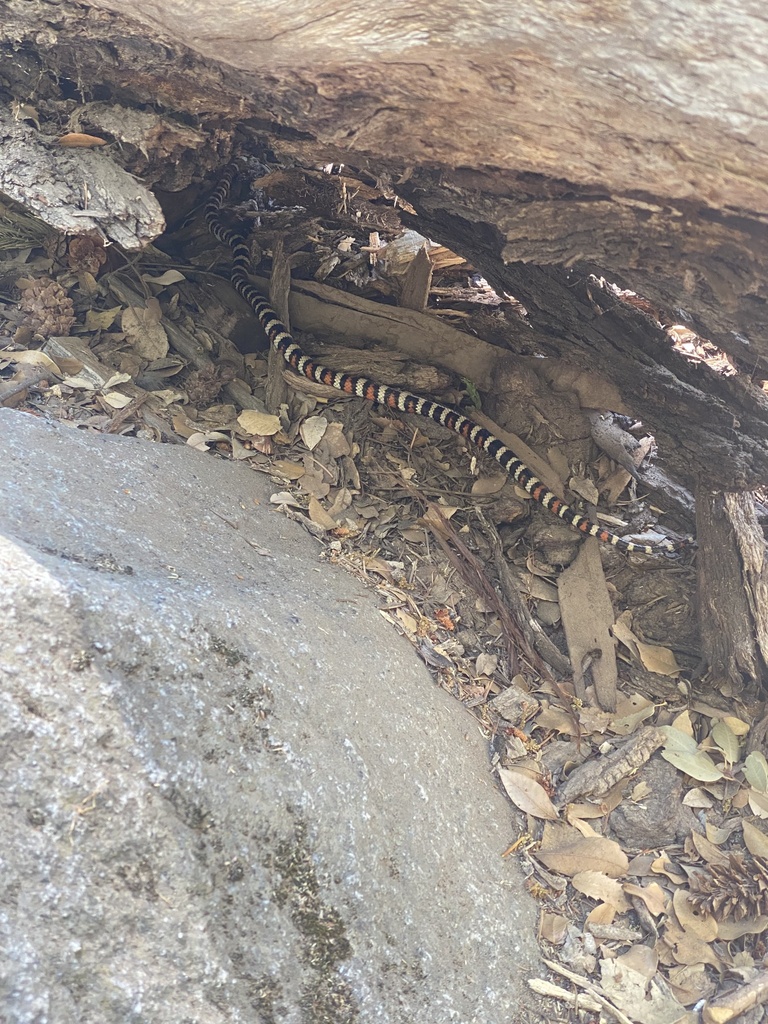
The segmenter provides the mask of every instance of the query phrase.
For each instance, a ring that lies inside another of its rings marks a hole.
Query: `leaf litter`
[[[224,279],[207,273],[215,246],[203,232],[183,264],[154,247],[130,261],[94,241],[52,239],[34,222],[13,224],[15,245],[2,246],[1,274],[14,299],[0,302],[0,405],[26,409],[91,429],[180,444],[246,461],[276,483],[270,505],[302,523],[322,544],[321,557],[356,575],[382,598],[381,614],[410,641],[441,687],[462,702],[492,746],[494,771],[514,807],[508,851],[524,863],[528,890],[540,906],[540,940],[552,972],[567,979],[567,987],[533,980],[531,985],[557,1002],[559,1015],[589,1006],[600,1018],[654,1024],[683,1021],[725,1022],[768,1000],[768,973],[763,968],[768,908],[768,761],[747,743],[756,711],[716,692],[700,700],[690,690],[698,651],[692,639],[693,574],[678,567],[637,565],[578,536],[544,514],[493,465],[481,464],[461,439],[427,420],[386,415],[376,408],[300,382],[273,413],[265,403],[267,360],[234,344],[243,314]],[[395,245],[401,233],[385,226],[375,241],[324,230],[311,233],[320,257],[317,276],[371,291],[371,255],[376,254],[376,294],[395,298],[402,284],[386,274],[388,258],[400,279],[418,254],[433,255],[428,300],[444,316],[467,319],[479,305],[508,306],[513,316],[525,317],[524,308],[486,286],[466,287],[467,265],[448,251],[416,241]],[[633,477],[604,456],[573,473],[561,447],[543,445],[552,472],[591,503],[599,492],[618,502]],[[539,412],[531,420],[532,437],[543,425]]]

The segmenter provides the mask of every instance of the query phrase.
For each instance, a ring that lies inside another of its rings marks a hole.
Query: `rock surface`
[[[516,864],[499,856],[517,831],[510,810],[491,779],[485,746],[468,716],[434,685],[405,642],[394,635],[355,580],[318,564],[316,543],[269,505],[270,484],[248,469],[185,449],[81,432],[10,410],[0,410],[0,658],[4,776],[0,812],[2,851],[0,1017],[15,1024],[214,1022],[514,1022],[532,1020],[525,979],[539,973],[533,911]]]

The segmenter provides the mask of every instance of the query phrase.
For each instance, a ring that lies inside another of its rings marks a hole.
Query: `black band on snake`
[[[362,376],[332,370],[315,362],[302,351],[266,298],[248,279],[253,270],[249,249],[243,236],[221,224],[220,213],[229,196],[232,184],[241,169],[236,163],[227,167],[205,206],[206,223],[212,234],[232,250],[231,284],[251,306],[273,349],[281,355],[286,364],[308,379],[330,386],[348,395],[356,396],[403,412],[427,417],[459,434],[498,462],[519,486],[543,507],[585,535],[594,537],[623,551],[650,554],[674,554],[686,544],[665,539],[651,543],[634,542],[592,523],[556,496],[533,473],[500,439],[455,409],[399,389],[380,385]]]

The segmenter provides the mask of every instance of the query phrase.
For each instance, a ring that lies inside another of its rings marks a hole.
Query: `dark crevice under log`
[[[515,296],[526,308],[533,328],[530,353],[558,357],[586,371],[598,372],[615,386],[627,406],[653,430],[669,467],[692,488],[700,478],[725,491],[753,490],[768,479],[768,398],[744,376],[725,378],[698,364],[690,364],[672,349],[668,336],[648,316],[625,304],[603,288],[581,264],[570,269],[516,262],[505,266],[499,260],[502,239],[494,225],[476,223],[438,208],[433,196],[427,201],[428,219],[423,214],[424,194],[412,189],[407,197],[419,206],[421,230],[452,246],[479,265],[496,287]]]

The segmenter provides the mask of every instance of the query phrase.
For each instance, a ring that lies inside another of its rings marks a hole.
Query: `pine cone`
[[[69,334],[70,329],[75,321],[74,309],[72,301],[61,286],[50,278],[40,278],[33,280],[25,280],[23,287],[19,307],[26,315],[21,325],[30,329],[37,340],[46,340],[52,336]]]
[[[709,864],[706,870],[693,873],[690,879],[690,900],[695,906],[708,911],[718,920],[730,918],[736,920],[768,913],[768,861],[748,854],[730,853],[728,865]]]
[[[68,246],[68,264],[76,272],[84,271],[96,276],[106,260],[106,254],[102,238],[98,235],[84,234],[70,239]]]
[[[202,408],[212,403],[218,396],[221,389],[235,377],[235,368],[227,365],[211,365],[191,372],[186,380],[185,388],[190,404],[198,408]]]

